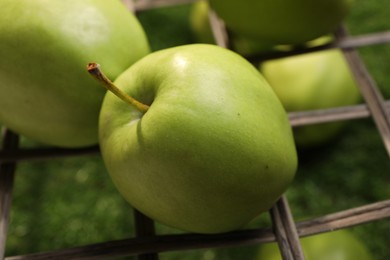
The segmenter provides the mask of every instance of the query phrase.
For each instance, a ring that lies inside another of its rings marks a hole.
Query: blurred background
[[[39,252],[134,237],[132,208],[119,194],[114,187],[105,169],[100,156],[94,155],[33,162],[22,162],[18,164],[13,196],[13,200],[6,252],[6,256]],[[307,151],[299,151],[300,164],[295,181],[286,194],[296,220],[323,215],[390,198],[390,162],[372,119],[350,120],[346,129],[337,138],[323,146]],[[139,12],[138,16],[148,36],[153,50],[157,50],[195,42],[189,24],[190,4]],[[373,0],[369,1],[357,0],[345,23],[352,35],[356,35],[390,30],[390,6],[386,0]],[[390,99],[390,44],[361,47],[359,52],[386,99]],[[390,239],[390,221],[382,220],[351,228],[350,231],[363,241],[376,259],[390,259],[390,248],[387,243]],[[241,247],[162,253],[160,259],[252,259],[258,249],[258,246]],[[250,227],[264,227],[270,225],[269,216],[265,214],[251,222]],[[181,233],[182,232],[156,223],[157,234]],[[39,145],[23,138],[22,144],[26,147]]]

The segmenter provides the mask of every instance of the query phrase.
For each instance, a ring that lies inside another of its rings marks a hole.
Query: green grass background
[[[17,171],[6,252],[8,256],[51,250],[132,237],[134,236],[133,219],[131,206],[125,202],[115,189],[99,156],[85,156],[45,161],[19,163]],[[287,193],[295,219],[299,219],[326,214],[390,198],[390,162],[374,124],[371,119],[352,120],[347,128],[337,139],[323,147],[309,152],[299,152],[300,164],[296,179]],[[140,12],[139,18],[147,33],[153,50],[157,50],[194,42],[189,28],[188,19],[190,5]],[[369,1],[357,0],[351,13],[346,22],[351,33],[355,35],[386,30],[390,29],[390,6],[386,0],[373,0]],[[381,220],[349,229],[358,237],[363,240],[376,259],[390,259],[390,249],[387,244],[390,239],[390,220]],[[390,45],[380,45],[360,48],[361,55],[386,98],[390,98]],[[160,254],[160,259],[252,259],[258,246],[172,252]],[[254,227],[269,225],[268,216],[263,215],[250,224]],[[158,234],[178,233],[182,232],[157,224]],[[23,140],[24,145],[35,145],[31,141]]]

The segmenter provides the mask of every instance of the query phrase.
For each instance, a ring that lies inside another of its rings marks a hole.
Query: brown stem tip
[[[89,63],[87,66],[87,68],[88,72],[92,73],[96,73],[95,72],[99,67],[100,69],[100,65],[96,63]]]
[[[118,97],[135,108],[139,111],[143,113],[146,113],[149,108],[149,106],[142,103],[138,101],[124,92],[113,84],[104,74],[100,69],[100,65],[96,63],[88,63],[87,68],[87,70],[91,76],[92,76],[100,82],[101,82],[106,89],[110,91]]]

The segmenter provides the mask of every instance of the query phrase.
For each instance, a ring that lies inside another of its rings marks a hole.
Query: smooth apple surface
[[[239,1],[231,0],[210,0],[210,5],[224,21],[229,29],[239,35],[246,37],[268,41],[276,44],[300,44],[326,34],[333,33],[350,11],[353,0],[319,0],[315,1],[309,0],[288,1],[278,0],[243,0]]]
[[[198,0],[192,4],[189,19],[190,27],[194,36],[194,38],[197,43],[201,43],[216,44],[209,20],[208,13],[210,8],[208,2],[205,0]],[[247,37],[242,37],[239,35],[231,33],[229,40],[230,40],[229,44],[231,49],[243,56],[249,56],[260,53],[270,51],[273,49],[274,45],[263,40],[252,39]]]
[[[9,128],[27,137],[46,144],[67,147],[79,147],[98,144],[98,117],[105,90],[93,79],[85,73],[85,64],[93,60],[106,64],[108,75],[112,80],[137,60],[149,53],[149,46],[143,29],[136,18],[130,13],[120,1],[92,0],[70,0],[66,1],[50,0],[2,0],[0,6],[0,121]]]
[[[268,61],[261,64],[260,70],[272,87],[287,111],[301,111],[332,108],[357,104],[360,100],[361,96],[349,67],[341,51],[336,49],[323,51]],[[301,147],[311,147],[322,144],[332,139],[338,134],[345,124],[339,122],[298,127],[294,129],[294,135],[297,145]]]
[[[161,50],[145,57],[121,74],[114,83],[122,90],[137,100],[151,106],[144,115],[109,92],[105,97],[100,114],[99,131],[101,150],[107,169],[120,193],[136,208],[148,216],[164,224],[184,230],[201,233],[218,233],[240,228],[262,212],[268,210],[292,182],[297,166],[297,157],[291,129],[283,106],[257,69],[236,53],[217,46],[204,44],[194,44]]]
[[[210,24],[208,15],[209,9],[209,3],[205,0],[196,0],[191,6],[189,18],[189,22],[194,38],[197,43],[215,44],[215,40],[213,34]]]
[[[301,238],[301,245],[307,260],[358,260],[371,260],[373,258],[367,247],[355,236],[350,232],[346,230],[335,231]],[[277,243],[272,243],[270,244],[265,244],[260,248],[259,253],[255,259],[258,260],[281,260],[282,258]]]

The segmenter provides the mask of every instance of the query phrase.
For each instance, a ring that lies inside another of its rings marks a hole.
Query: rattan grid
[[[272,226],[267,228],[241,230],[223,234],[206,235],[196,234],[185,234],[159,235],[155,233],[153,220],[134,210],[136,236],[132,238],[51,251],[24,255],[7,257],[6,260],[27,259],[104,259],[123,256],[137,255],[139,259],[158,259],[158,254],[162,252],[207,248],[215,248],[242,245],[251,245],[274,241],[278,242],[283,259],[304,259],[299,241],[299,237],[345,228],[366,223],[385,219],[390,217],[390,200],[382,201],[338,212],[301,222],[294,221],[287,198],[283,195],[269,212],[272,220]],[[281,53],[275,52],[256,57],[247,57],[249,61],[258,62],[263,60],[332,48],[341,48],[352,70],[365,102],[360,105],[312,111],[289,113],[290,124],[294,127],[311,124],[363,118],[373,118],[386,150],[390,156],[390,101],[384,99],[357,52],[356,48],[369,45],[390,43],[390,31],[354,36],[350,36],[344,26],[340,26],[339,30],[335,33],[336,39],[333,43],[311,48],[299,49]],[[2,136],[3,146],[0,152],[0,258],[4,257],[12,195],[13,183],[16,165],[19,161],[46,160],[61,157],[99,155],[99,150],[98,146],[78,149],[44,148],[19,148],[19,135],[5,129]],[[138,1],[122,0],[129,10],[136,13],[153,8],[190,3],[195,0],[142,0]],[[229,36],[223,23],[211,9],[209,18],[217,44],[223,47],[229,47]]]

